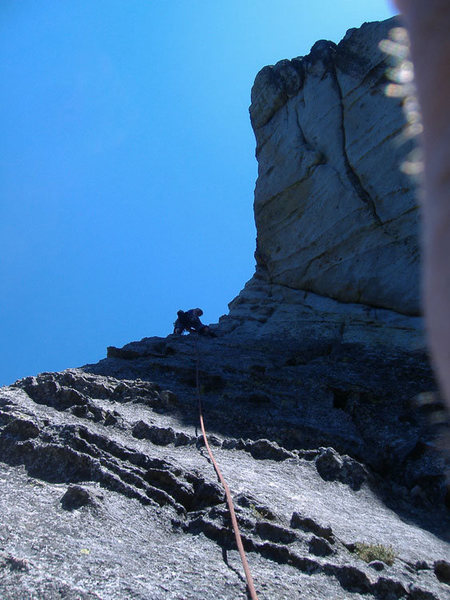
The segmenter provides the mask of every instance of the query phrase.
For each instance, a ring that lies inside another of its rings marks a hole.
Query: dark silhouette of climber
[[[177,313],[177,319],[174,324],[174,329],[173,333],[176,335],[182,335],[184,331],[190,332],[196,332],[201,335],[213,337],[217,336],[211,331],[207,325],[202,324],[199,317],[203,315],[203,311],[199,308],[194,308],[185,312],[180,309]]]

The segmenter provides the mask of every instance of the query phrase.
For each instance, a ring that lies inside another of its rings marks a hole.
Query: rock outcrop
[[[5,600],[141,600],[218,598],[229,600],[246,597],[245,585],[223,494],[199,436],[197,388],[201,394],[209,440],[233,495],[244,544],[260,600],[324,599],[445,600],[450,592],[448,461],[439,444],[448,427],[423,344],[418,300],[416,210],[409,185],[401,189],[396,169],[382,174],[375,165],[383,153],[391,162],[404,150],[391,148],[387,138],[402,128],[398,106],[389,108],[379,86],[385,69],[376,46],[393,22],[353,29],[338,47],[324,41],[315,45],[310,56],[263,69],[254,85],[251,115],[257,136],[260,167],[255,205],[258,228],[257,270],[215,330],[217,338],[190,335],[150,338],[107,349],[107,358],[94,365],[26,378],[0,390],[0,597]]]
[[[237,320],[230,327],[254,318],[254,335],[264,335],[270,330],[302,331],[307,336],[330,338],[373,345],[382,343],[407,348],[424,347],[419,288],[418,210],[412,182],[398,169],[411,146],[398,142],[405,123],[400,101],[387,97],[385,92],[388,64],[378,44],[396,24],[395,18],[381,23],[371,23],[350,31],[338,45],[324,41],[316,42],[308,56],[279,62],[274,66],[265,67],[257,76],[252,91],[251,118],[257,142],[258,175],[254,206],[257,229],[257,272],[244,291],[230,306],[230,315]]]
[[[438,449],[432,405],[410,402],[417,394],[434,388],[431,373],[422,355],[381,357],[355,345],[295,345],[282,338],[266,342],[224,335],[214,339],[189,337],[150,338],[108,351],[109,358],[84,368],[26,378],[0,391],[0,476],[2,481],[0,543],[0,594],[6,600],[21,598],[107,600],[179,598],[189,600],[213,596],[233,600],[247,596],[223,495],[197,430],[196,347],[198,343],[200,381],[209,440],[233,494],[245,546],[260,600],[350,598],[445,600],[450,590],[445,471],[445,462]]]

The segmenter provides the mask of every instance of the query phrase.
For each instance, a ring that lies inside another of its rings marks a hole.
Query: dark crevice
[[[336,70],[336,66],[330,51],[328,65],[339,101],[340,119],[341,141],[342,154],[344,161],[347,176],[353,188],[361,200],[368,208],[373,218],[378,225],[382,226],[383,223],[376,210],[376,205],[368,192],[364,187],[359,176],[353,167],[349,159],[347,152],[347,147],[343,98],[342,90],[340,86]]]

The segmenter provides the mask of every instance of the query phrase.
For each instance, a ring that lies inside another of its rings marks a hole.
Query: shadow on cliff
[[[175,420],[179,427],[196,428],[198,423],[196,391],[196,369],[198,364],[200,388],[208,433],[235,441],[243,450],[248,443],[250,452],[258,459],[277,457],[276,448],[310,460],[334,463],[323,476],[340,481],[367,473],[364,478],[384,503],[406,520],[411,520],[446,540],[442,519],[450,500],[445,479],[445,460],[436,447],[437,428],[431,417],[436,405],[414,401],[418,396],[436,388],[427,356],[419,352],[388,354],[386,350],[330,342],[304,343],[294,339],[271,339],[253,340],[225,335],[215,339],[198,338],[198,362],[194,336],[147,338],[120,348],[108,348],[108,358],[96,364],[83,367],[84,371],[128,380],[138,379],[156,383],[161,390],[169,390],[176,396],[176,404],[159,410]],[[266,440],[265,450],[251,445],[258,440]]]

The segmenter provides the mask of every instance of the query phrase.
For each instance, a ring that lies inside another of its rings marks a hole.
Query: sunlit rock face
[[[384,347],[383,353],[391,353],[395,348],[409,351],[424,350],[423,318],[399,313],[358,303],[344,303],[329,297],[268,282],[265,270],[258,267],[257,272],[240,293],[230,304],[230,314],[222,318],[220,324],[221,330],[235,337],[248,336],[254,339],[275,337],[294,338],[308,344],[313,341],[359,344],[366,347]]]
[[[450,581],[449,543],[449,460],[440,450],[449,431],[423,343],[422,320],[418,313],[416,215],[411,189],[395,165],[406,150],[390,144],[404,124],[398,106],[381,95],[385,68],[376,45],[393,23],[368,25],[350,33],[339,47],[319,41],[309,57],[262,69],[254,87],[251,114],[257,137],[259,168],[255,207],[258,229],[257,270],[218,325],[210,325],[215,337],[200,335],[149,337],[107,350],[107,357],[85,367],[27,377],[0,390],[0,599],[90,600],[247,598],[246,587],[222,487],[207,456],[199,427],[199,398],[210,444],[231,491],[245,549],[260,600],[296,599],[447,600]]]
[[[257,231],[258,263],[266,269],[266,279],[269,284],[310,292],[342,302],[384,309],[409,316],[420,316],[418,225],[418,209],[411,180],[398,168],[411,148],[409,144],[398,141],[405,123],[400,101],[385,96],[388,63],[378,44],[397,23],[392,19],[379,23],[370,23],[349,31],[338,45],[325,41],[316,42],[309,55],[263,68],[256,78],[252,91],[250,113],[257,143],[258,177],[256,184],[254,208]],[[417,320],[411,326],[417,330]]]

